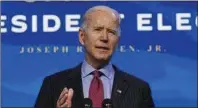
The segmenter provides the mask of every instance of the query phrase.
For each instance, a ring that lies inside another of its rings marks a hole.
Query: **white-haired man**
[[[84,46],[85,52],[85,60],[77,66],[73,68],[60,72],[54,74],[45,78],[42,86],[39,93],[35,106],[37,108],[55,108],[62,107],[83,108],[83,98],[91,98],[92,102],[94,108],[98,108],[102,107],[102,101],[105,99],[111,99],[113,104],[113,108],[149,108],[154,106],[149,85],[144,81],[134,76],[128,74],[119,70],[116,66],[112,65],[110,61],[113,54],[119,41],[120,35],[120,21],[119,13],[115,10],[109,7],[105,6],[94,6],[87,11],[84,16],[79,33],[79,39],[80,43]]]

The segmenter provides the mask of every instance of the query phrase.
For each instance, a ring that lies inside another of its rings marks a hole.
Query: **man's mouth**
[[[97,49],[104,50],[109,50],[109,48],[108,47],[100,46],[96,46]]]

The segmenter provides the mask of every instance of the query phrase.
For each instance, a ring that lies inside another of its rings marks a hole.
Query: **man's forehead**
[[[103,23],[100,21],[93,21],[95,22],[91,21],[88,23],[89,26],[95,28],[99,28],[97,27],[103,28],[116,29],[118,26],[118,22],[117,24],[114,20],[115,23]]]
[[[115,15],[114,17],[111,13],[103,13],[105,12],[102,13],[101,12],[97,13],[89,14],[91,15],[87,17],[87,22],[92,25],[103,26],[106,24],[108,24],[110,26],[118,25],[119,23],[120,22],[116,19]]]

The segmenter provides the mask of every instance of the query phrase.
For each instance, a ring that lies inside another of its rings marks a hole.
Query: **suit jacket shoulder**
[[[64,88],[67,87],[68,89],[71,88],[74,90],[74,94],[72,100],[73,101],[72,105],[74,108],[78,108],[81,104],[82,105],[83,96],[82,89],[81,72],[81,64],[79,64],[79,65],[73,68],[67,69],[56,73],[46,77],[44,80],[42,85],[38,96],[36,100],[35,107],[38,108],[46,108],[44,107],[50,108],[54,108],[56,107],[56,103],[59,97],[59,96]]]
[[[62,82],[63,80],[66,81],[64,80],[69,80],[73,77],[77,75],[76,74],[80,73],[79,74],[81,73],[77,72],[81,70],[77,69],[80,67],[73,67],[75,68],[71,68],[60,71],[46,77],[47,79],[48,77],[51,81],[56,82]]]
[[[151,96],[151,92],[149,84],[145,81],[135,76],[130,74],[123,71],[122,71],[115,66],[113,66],[116,72],[115,75],[113,89],[112,97],[114,105],[114,106],[118,106],[115,108],[153,108],[154,106],[154,104]]]
[[[144,80],[140,78],[126,72],[122,71],[121,72],[125,78],[126,80],[130,82],[132,86],[135,86],[140,87],[145,86],[145,87],[149,86],[148,82],[147,82]]]

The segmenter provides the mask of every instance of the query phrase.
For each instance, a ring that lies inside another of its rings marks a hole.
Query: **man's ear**
[[[84,31],[81,27],[79,30],[79,35],[78,33],[79,37],[79,42],[82,44],[80,45],[84,45],[85,32]]]

